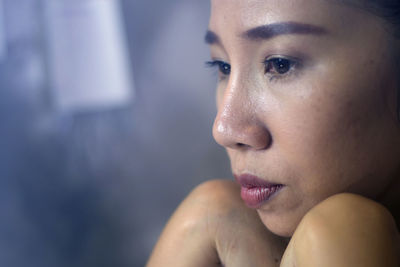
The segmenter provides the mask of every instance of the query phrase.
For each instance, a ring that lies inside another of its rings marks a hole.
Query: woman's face
[[[400,159],[400,134],[396,112],[397,67],[395,61],[396,44],[383,20],[363,10],[331,0],[212,0],[212,12],[206,41],[210,44],[213,63],[219,70],[217,93],[218,112],[213,129],[214,139],[227,149],[233,172],[237,176],[249,174],[283,187],[273,197],[257,206],[257,210],[263,222],[271,231],[283,236],[290,236],[301,219],[310,208],[331,195],[342,192],[351,192],[377,199],[383,194],[396,177]]]

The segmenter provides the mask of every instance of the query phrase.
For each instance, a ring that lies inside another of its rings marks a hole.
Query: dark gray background
[[[108,110],[59,115],[52,107],[48,96],[49,84],[36,83],[29,77],[29,62],[34,56],[46,65],[46,48],[41,41],[40,2],[33,0],[3,0],[7,12],[2,22],[6,23],[8,54],[0,63],[0,266],[8,267],[87,266],[143,266],[164,224],[177,205],[192,188],[203,181],[214,178],[230,177],[229,164],[223,150],[212,140],[211,129],[215,111],[214,86],[216,78],[212,71],[204,67],[204,62],[209,59],[208,49],[203,42],[209,14],[209,1],[203,0],[122,0],[121,4],[135,88],[135,97],[131,105]]]

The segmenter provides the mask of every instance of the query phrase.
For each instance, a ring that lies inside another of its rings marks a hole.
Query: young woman
[[[211,181],[197,187],[183,202],[171,218],[157,244],[147,266],[244,266],[367,267],[400,266],[400,239],[398,229],[400,219],[400,2],[392,0],[212,0],[212,12],[206,40],[210,45],[212,59],[208,64],[218,69],[217,101],[218,112],[213,129],[214,139],[227,149],[236,182],[222,181]]]

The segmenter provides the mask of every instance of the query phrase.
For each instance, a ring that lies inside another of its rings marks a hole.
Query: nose
[[[227,148],[244,150],[245,149],[261,150],[268,148],[271,144],[272,139],[269,131],[267,127],[260,117],[254,104],[251,104],[247,97],[238,90],[229,89],[228,86],[218,106],[218,112],[213,125],[213,136],[217,143]]]

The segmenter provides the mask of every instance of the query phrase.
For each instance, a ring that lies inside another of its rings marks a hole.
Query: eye
[[[230,64],[227,63],[223,61],[217,60],[212,61],[206,62],[206,65],[209,67],[218,67],[219,73],[225,76],[229,75],[230,73],[231,68]]]
[[[265,73],[271,75],[271,78],[276,78],[287,75],[296,66],[297,62],[293,59],[286,58],[282,57],[270,57],[272,58],[268,58],[264,61],[265,69]]]

